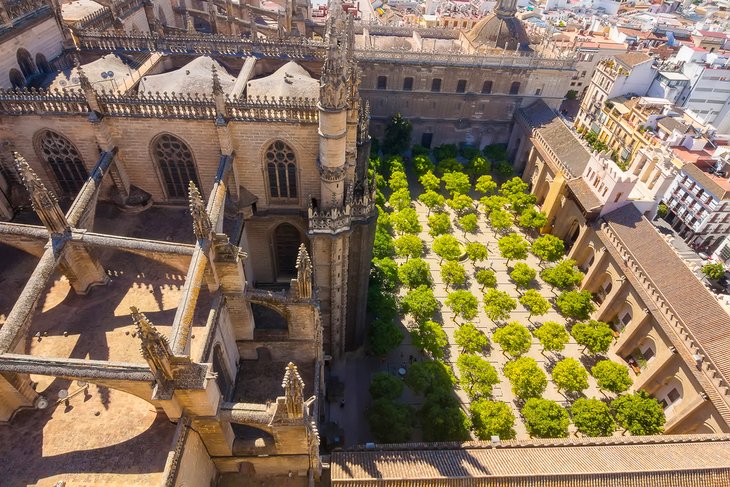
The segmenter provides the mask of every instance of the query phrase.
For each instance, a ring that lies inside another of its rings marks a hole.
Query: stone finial
[[[217,72],[216,64],[214,61],[211,66],[212,76],[212,86],[214,95],[222,94],[223,92],[222,86]]]
[[[285,402],[287,410],[287,414],[290,419],[301,418],[303,415],[303,406],[304,400],[303,395],[304,383],[299,374],[297,367],[292,361],[287,366],[282,384],[285,395]]]
[[[27,162],[19,153],[13,152],[14,159],[16,170],[25,187],[29,193],[32,207],[51,234],[61,234],[66,232],[70,226],[64,214],[60,208],[57,200],[54,194],[49,190],[46,187]]]
[[[131,306],[131,315],[139,337],[141,341],[141,352],[143,356],[147,361],[152,371],[160,381],[168,381],[173,379],[173,372],[171,364],[171,358],[173,355],[166,337],[159,333],[159,332],[143,313],[139,312],[138,308]]]
[[[209,239],[212,233],[212,224],[206,210],[203,199],[198,189],[191,180],[189,183],[189,206],[191,215],[193,219],[193,228],[194,234],[198,240]]]
[[[330,45],[328,48],[320,79],[320,106],[327,109],[342,109],[346,106],[347,96],[347,86],[346,65],[342,50],[338,45]]]
[[[300,299],[311,299],[312,295],[313,281],[313,270],[310,257],[304,244],[302,243],[299,249],[296,264],[297,271],[296,286],[297,294]]]
[[[77,57],[75,60],[75,66],[81,88],[86,92],[93,89],[92,85],[90,81],[86,75],[80,62]]]
[[[358,120],[358,134],[360,143],[364,143],[369,137],[369,132],[370,110],[369,101],[365,100],[364,102],[360,104],[360,108]]]
[[[186,30],[187,34],[196,34],[196,31],[192,17],[190,16],[186,13]]]

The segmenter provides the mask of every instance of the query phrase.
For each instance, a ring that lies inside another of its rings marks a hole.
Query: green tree
[[[470,354],[461,354],[457,360],[457,366],[460,376],[460,385],[472,399],[479,397],[491,396],[493,386],[499,382],[497,372],[493,366],[486,360],[476,355]]]
[[[490,195],[494,194],[497,188],[497,184],[490,175],[481,175],[477,180],[475,186],[476,191],[485,195]]]
[[[629,375],[628,369],[625,365],[614,362],[610,360],[603,360],[598,362],[592,367],[591,372],[592,376],[597,379],[597,384],[600,389],[609,391],[618,394],[622,393],[629,389],[633,382]]]
[[[663,432],[665,421],[666,421],[663,408],[657,400],[651,397],[645,391],[641,390],[632,394],[619,396],[610,403],[615,415],[617,423],[633,435],[650,435],[659,434]]]
[[[400,280],[407,288],[412,289],[422,285],[430,285],[432,282],[430,269],[427,263],[422,258],[414,258],[401,265],[398,270],[398,276]]]
[[[449,390],[427,396],[426,402],[419,412],[419,418],[424,441],[431,442],[454,441],[465,441],[470,439],[469,429],[470,425],[469,419],[462,409],[460,404]]]
[[[475,275],[475,279],[481,287],[481,291],[484,291],[484,287],[489,287],[493,288],[496,287],[497,283],[496,273],[491,269],[478,269]]]
[[[551,321],[546,321],[537,329],[533,333],[541,343],[545,351],[558,352],[562,351],[569,340],[569,336],[564,326],[559,323]]]
[[[405,166],[401,155],[391,155],[385,163],[386,171],[381,172],[385,175],[389,175],[397,172],[401,172],[405,173]]]
[[[561,313],[565,316],[576,319],[587,319],[595,309],[595,305],[592,300],[592,294],[588,291],[577,291],[565,291],[558,296],[556,302],[557,307]]]
[[[416,174],[420,176],[435,170],[435,166],[427,154],[418,154],[413,156],[413,167]]]
[[[525,289],[529,287],[534,280],[538,272],[525,263],[519,262],[514,265],[513,269],[510,273],[510,277],[516,285],[518,289]],[[397,242],[396,244],[396,250],[397,248]]]
[[[465,323],[457,328],[454,332],[454,339],[455,343],[461,350],[462,354],[482,353],[490,347],[489,338],[472,323]]]
[[[369,329],[368,342],[368,348],[371,353],[376,356],[385,356],[392,350],[399,346],[402,341],[404,336],[400,328],[392,320],[380,319],[376,319],[372,323]]]
[[[493,211],[498,210],[503,210],[508,203],[508,199],[502,196],[496,195],[491,195],[480,198],[480,203],[485,214],[489,214]]]
[[[442,178],[446,191],[450,193],[452,197],[458,194],[467,194],[471,189],[471,184],[467,175],[462,172],[449,172],[444,174]]]
[[[451,235],[447,234],[436,237],[433,242],[432,247],[434,253],[440,257],[442,263],[444,259],[446,260],[458,260],[461,255],[463,250],[461,245],[457,239]]]
[[[387,231],[378,229],[376,231],[373,250],[373,257],[380,258],[392,257],[395,253],[393,237]]]
[[[604,437],[611,436],[616,428],[616,424],[611,413],[610,407],[601,400],[593,398],[589,399],[585,398],[579,398],[572,404],[571,411],[572,419],[579,432],[591,437]]]
[[[550,309],[550,303],[537,290],[529,289],[519,298],[519,302],[529,311],[528,321],[534,316],[541,316],[547,313]]]
[[[504,374],[510,381],[513,393],[518,397],[522,399],[528,399],[534,397],[540,397],[543,393],[547,385],[547,377],[535,360],[529,357],[520,357],[507,363],[504,368]]]
[[[533,208],[536,202],[536,198],[534,194],[528,193],[516,193],[508,197],[509,202],[511,211],[519,215],[524,211],[529,208]]]
[[[428,212],[427,217],[433,211],[443,208],[445,201],[445,197],[432,190],[428,190],[418,196],[418,200],[428,208]]]
[[[515,177],[503,183],[500,188],[500,194],[506,197],[526,192],[528,188],[528,184],[518,177]]]
[[[441,184],[441,179],[434,175],[432,171],[429,171],[419,177],[419,181],[422,185],[426,191],[439,191]]]
[[[456,317],[460,317],[466,320],[470,320],[476,317],[478,313],[478,299],[467,290],[456,290],[449,293],[445,301],[445,305],[452,310]]]
[[[477,262],[485,261],[488,257],[488,251],[487,247],[483,244],[478,242],[468,242],[465,247],[465,251],[469,259],[475,266]]]
[[[580,284],[584,276],[578,269],[574,260],[570,259],[565,259],[556,264],[555,266],[544,269],[541,273],[542,279],[552,287],[562,290],[568,290]]]
[[[501,321],[508,319],[512,311],[516,310],[516,301],[512,298],[506,292],[495,289],[489,289],[484,296],[485,311],[488,317],[494,322]]]
[[[513,218],[512,214],[505,210],[501,209],[494,209],[489,215],[489,221],[490,225],[494,230],[498,232],[502,232],[508,229],[512,226],[514,218]]]
[[[502,257],[507,259],[507,266],[511,260],[521,260],[526,259],[527,255],[528,244],[523,237],[516,233],[512,233],[499,239],[498,246]]]
[[[448,173],[455,172],[463,172],[464,168],[455,158],[445,158],[447,159],[440,160],[437,164],[437,172],[443,176]]]
[[[401,379],[387,372],[379,372],[374,374],[371,380],[369,391],[373,399],[380,399],[382,398],[390,400],[397,400],[401,395],[404,387]]]
[[[406,442],[410,439],[413,427],[413,412],[411,408],[388,399],[384,398],[380,398],[375,400],[367,410],[366,414],[372,434],[377,441],[387,443],[393,443]]]
[[[594,320],[588,320],[590,321],[577,323],[572,327],[572,334],[578,344],[584,346],[584,352],[587,351],[593,354],[605,353],[608,349],[613,339],[613,332],[611,328],[607,323]]]
[[[386,154],[401,154],[410,146],[412,127],[411,122],[403,118],[400,113],[396,113],[391,119],[385,129],[385,136],[383,142],[383,152]]]
[[[567,392],[578,392],[582,391],[588,387],[588,373],[581,363],[577,360],[573,358],[565,358],[556,363],[552,371],[552,379],[558,389]]]
[[[657,209],[657,215],[658,217],[663,218],[667,215],[669,211],[669,208],[664,202],[660,202]]]
[[[420,285],[413,289],[409,290],[401,300],[401,309],[403,313],[410,314],[414,318],[416,322],[421,323],[432,318],[440,306],[439,302],[434,296],[432,288],[426,285]]]
[[[458,193],[453,195],[451,199],[446,200],[446,204],[451,208],[458,214],[461,215],[465,213],[466,211],[474,209],[474,202],[472,198],[465,194],[460,194]]]
[[[702,266],[701,270],[704,275],[709,279],[714,280],[718,280],[724,276],[725,272],[724,265],[718,262],[719,263],[708,263]]]
[[[388,204],[396,211],[400,211],[406,208],[410,207],[412,199],[409,191],[407,188],[403,188],[397,190],[393,192],[388,200]]]
[[[440,361],[434,360],[425,360],[416,362],[409,368],[405,378],[406,385],[414,392],[418,394],[429,395],[442,392],[451,393],[453,387],[456,383],[456,379],[450,367]]]
[[[513,439],[515,435],[514,425],[515,417],[507,403],[501,402],[490,401],[486,399],[478,399],[470,403],[470,412],[472,423],[472,427],[477,437],[481,440],[490,440],[492,436],[499,436],[500,439]]]
[[[446,286],[446,290],[451,286],[462,286],[466,283],[467,279],[466,271],[464,267],[456,261],[450,260],[442,264],[441,269],[441,274],[442,280]]]
[[[391,213],[387,212],[382,207],[378,207],[378,215],[376,225],[376,229],[379,231],[383,231],[391,235],[392,235],[394,231]]]
[[[565,253],[565,249],[564,242],[559,238],[549,234],[547,234],[535,239],[531,246],[531,252],[540,259],[540,265],[544,261],[555,262],[561,259]]]
[[[529,351],[532,343],[532,338],[528,329],[517,321],[513,321],[502,327],[494,331],[493,336],[494,342],[498,343],[504,352],[512,357],[518,357]]]
[[[388,185],[393,192],[403,189],[408,189],[408,183],[406,173],[402,171],[397,171],[392,173],[388,181]]]
[[[393,214],[392,218],[394,229],[400,234],[417,234],[421,232],[422,228],[418,220],[417,214],[415,209],[409,207],[401,210]]]
[[[438,323],[428,320],[419,324],[411,333],[414,346],[427,353],[435,359],[442,359],[444,356],[444,348],[448,346],[448,338],[442,327]]]
[[[372,262],[373,266],[373,269],[371,273],[371,277],[380,281],[383,289],[387,291],[394,291],[400,283],[398,276],[398,264],[390,258],[386,257],[384,258],[373,258]]]
[[[478,220],[477,215],[473,213],[469,213],[458,218],[458,223],[464,233],[465,237],[467,233],[475,233],[478,228]]]
[[[478,156],[471,158],[466,168],[466,172],[472,179],[486,175],[491,171],[491,163],[485,158],[479,155]]]
[[[570,422],[567,411],[556,402],[540,398],[530,398],[525,404],[521,412],[525,420],[525,426],[531,437],[544,438],[564,438],[568,436],[568,427]]]
[[[442,161],[446,159],[453,159],[457,157],[457,149],[456,145],[452,144],[443,144],[438,146],[433,149],[433,154],[437,161]]]
[[[428,216],[429,234],[435,237],[449,233],[451,230],[451,222],[448,214],[444,213],[433,213],[435,214]]]
[[[527,207],[520,215],[518,219],[518,225],[521,227],[531,231],[535,231],[543,227],[547,224],[547,216],[543,212],[539,211],[533,207]]]
[[[406,259],[413,257],[419,257],[423,252],[423,242],[417,235],[406,234],[395,239],[394,243],[396,255],[400,257],[406,257]]]

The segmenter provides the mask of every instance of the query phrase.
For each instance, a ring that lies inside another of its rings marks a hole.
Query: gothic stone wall
[[[61,54],[63,37],[56,21],[51,17],[35,24],[31,24],[31,28],[15,29],[13,36],[3,40],[0,46],[0,88],[8,88],[12,87],[9,77],[10,70],[14,68],[20,70],[16,54],[19,47],[28,50],[35,64],[37,54],[42,53],[49,62]]]
[[[218,472],[198,434],[190,428],[184,448],[182,456],[178,464],[178,470],[174,485],[177,487],[190,486],[207,486],[214,485],[218,475]]]

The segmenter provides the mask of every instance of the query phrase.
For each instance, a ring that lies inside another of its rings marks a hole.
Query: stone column
[[[628,281],[625,276],[622,276],[619,286],[614,284],[611,290],[594,314],[594,315],[598,321],[605,321],[611,317],[613,313],[617,312],[617,308],[621,303],[622,299],[625,301],[628,285]]]

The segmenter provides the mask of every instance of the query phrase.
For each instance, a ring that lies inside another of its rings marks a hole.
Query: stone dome
[[[509,50],[524,50],[528,48],[529,44],[529,38],[521,21],[512,15],[503,15],[500,13],[493,13],[486,16],[477,23],[465,36],[472,50],[477,51],[499,48]]]

